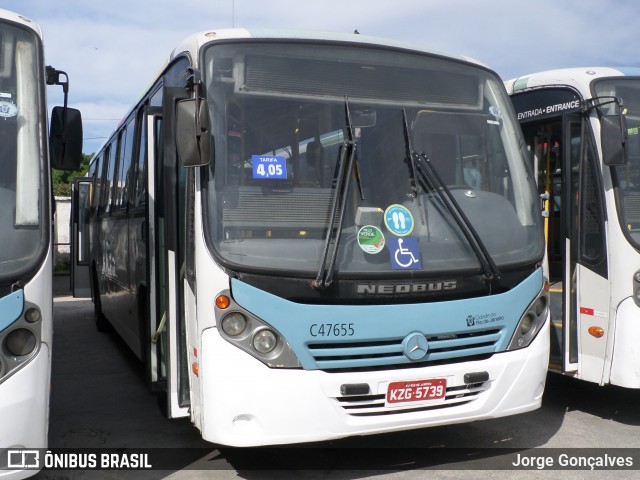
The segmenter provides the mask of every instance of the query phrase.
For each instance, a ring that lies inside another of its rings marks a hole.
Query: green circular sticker
[[[374,226],[369,225],[361,227],[358,233],[357,238],[360,248],[365,252],[371,254],[376,254],[382,251],[385,245],[385,239],[381,230]]]

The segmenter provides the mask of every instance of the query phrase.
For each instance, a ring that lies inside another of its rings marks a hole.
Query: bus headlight
[[[225,316],[222,320],[222,328],[225,333],[230,336],[235,337],[241,334],[245,329],[247,324],[247,320],[245,316],[241,313],[237,312],[232,312]]]
[[[25,311],[25,319],[30,323],[34,323],[38,322],[41,318],[41,316],[40,311],[36,308],[31,308]]]
[[[219,334],[223,339],[244,352],[252,356],[271,368],[300,368],[301,366],[297,356],[287,341],[278,330],[261,318],[243,308],[235,302],[229,290],[224,290],[216,298],[224,297],[229,300],[220,305],[218,301],[214,304],[216,321]]]
[[[19,356],[25,356],[33,352],[36,347],[36,343],[37,343],[35,335],[29,330],[24,328],[19,328],[10,332],[5,339],[5,345],[7,349],[12,355]]]
[[[535,318],[529,313],[523,317],[520,322],[520,331],[521,335],[525,335],[530,331],[532,326],[533,326],[535,319]]]
[[[543,290],[529,306],[522,316],[516,328],[507,350],[514,350],[527,347],[533,340],[544,324],[549,314],[549,294]]]
[[[277,344],[277,337],[272,330],[264,329],[259,331],[254,335],[252,343],[255,350],[262,354],[266,354],[274,350]]]
[[[636,304],[636,305],[640,307],[640,270],[633,275],[633,298]]]

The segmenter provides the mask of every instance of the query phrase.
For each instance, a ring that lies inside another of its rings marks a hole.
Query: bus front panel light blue
[[[27,356],[35,350],[37,342],[36,337],[30,330],[23,328],[17,328],[8,334],[5,340],[6,349],[14,356]]]
[[[548,292],[542,290],[535,299],[528,307],[521,317],[509,344],[507,350],[514,350],[527,347],[537,335],[547,318],[549,309]]]
[[[263,355],[269,353],[274,350],[278,342],[276,334],[272,331],[268,329],[263,329],[258,331],[254,334],[252,343],[255,350],[259,353]]]
[[[236,337],[244,332],[246,328],[247,324],[247,319],[242,313],[238,312],[231,312],[222,318],[222,328],[224,332],[228,335],[232,337]]]

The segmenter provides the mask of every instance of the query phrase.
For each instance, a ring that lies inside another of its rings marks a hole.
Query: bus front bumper
[[[203,438],[214,443],[236,446],[254,446],[322,441],[356,435],[364,435],[495,418],[534,410],[541,405],[549,357],[549,320],[528,348],[495,354],[488,359],[425,367],[378,371],[329,373],[324,371],[272,369],[223,340],[214,327],[203,332],[199,375],[201,387],[200,423]],[[447,398],[420,404],[411,403],[401,407],[385,404],[385,395],[390,382],[436,379],[447,379]],[[341,393],[341,385],[369,384],[371,395],[344,397]],[[466,388],[464,374],[488,372],[489,380],[474,388]]]

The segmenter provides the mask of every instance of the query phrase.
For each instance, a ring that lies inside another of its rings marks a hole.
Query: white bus
[[[640,68],[617,69],[597,67],[564,69],[531,74],[506,83],[521,124],[532,164],[536,172],[539,191],[546,197],[547,251],[551,289],[551,368],[577,378],[603,385],[610,384],[640,389],[640,352],[636,345],[640,337],[640,153]]]
[[[51,163],[57,168],[78,168],[81,154],[81,122],[78,110],[66,109],[66,96],[68,81],[65,74],[50,67],[45,67],[40,29],[28,18],[0,9],[0,281],[0,478],[23,478],[37,472],[20,468],[24,463],[19,449],[45,448],[47,444],[52,328],[52,201],[49,155],[51,147]],[[45,89],[46,83],[63,85],[65,93],[65,107],[55,107],[52,117],[51,144],[47,140],[47,120]]]
[[[540,207],[513,110],[501,80],[492,71],[461,56],[448,56],[361,35],[311,35],[232,29],[203,32],[189,38],[173,51],[168,64],[97,155],[84,182],[95,185],[93,199],[77,212],[79,238],[89,238],[88,258],[77,268],[89,270],[98,329],[114,328],[147,366],[149,383],[160,395],[169,417],[189,416],[206,440],[225,445],[246,446],[306,442],[491,418],[533,410],[540,406],[549,351],[548,301],[543,274],[544,242]]]

